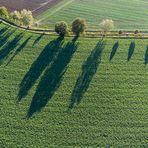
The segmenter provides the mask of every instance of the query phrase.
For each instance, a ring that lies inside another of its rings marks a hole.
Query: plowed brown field
[[[62,0],[0,0],[0,6],[6,6],[10,12],[16,10],[20,10],[24,9],[24,8],[32,11],[34,15],[40,14],[40,13],[44,11],[50,7],[54,6],[56,4]]]

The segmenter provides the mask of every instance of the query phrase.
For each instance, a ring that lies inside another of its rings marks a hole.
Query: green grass
[[[148,1],[146,0],[130,0],[132,1],[126,0],[104,0],[106,1],[100,0],[63,0],[61,3],[53,8],[51,8],[43,13],[36,18],[40,20],[41,20],[41,26],[48,26],[49,28],[53,28],[55,23],[55,22],[63,20],[69,22],[67,23],[71,24],[72,20],[76,18],[77,17],[81,17],[86,19],[88,23],[88,30],[96,30],[100,29],[98,24],[99,24],[101,20],[106,19],[113,19],[115,23],[115,30],[123,29],[124,30],[133,30],[137,29],[142,30],[147,30],[148,26],[148,14],[147,16]]]
[[[0,112],[0,147],[10,148],[17,147],[37,148],[54,147],[109,147],[147,147],[148,145],[148,88],[148,69],[147,65],[148,59],[148,51],[147,46],[148,40],[132,39],[128,40],[124,39],[104,39],[103,43],[100,39],[79,38],[74,45],[70,42],[72,38],[67,38],[62,42],[55,40],[57,37],[47,36],[41,36],[36,34],[32,34],[28,32],[23,32],[17,29],[14,33],[14,28],[10,28],[0,32]],[[0,23],[0,28],[7,27]],[[111,61],[109,59],[112,52]],[[129,62],[127,60],[129,54]]]

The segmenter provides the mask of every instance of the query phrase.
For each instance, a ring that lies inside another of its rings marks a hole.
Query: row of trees
[[[77,39],[80,35],[80,34],[84,33],[84,32],[86,28],[86,21],[85,20],[81,18],[78,18],[73,21],[71,27],[72,25],[72,31],[76,36]],[[55,31],[58,35],[59,34],[60,37],[63,37],[67,34],[69,34],[69,28],[66,22],[62,21],[61,22],[57,22],[55,25]]]
[[[0,7],[0,17],[7,19],[19,25],[30,26],[32,26],[33,22],[34,24],[34,19],[31,11],[24,9],[20,11],[16,11],[15,9],[15,11],[10,13],[10,15],[6,7]]]
[[[86,27],[86,23],[85,19],[80,18],[76,18],[72,23],[72,31],[76,36],[77,39],[80,35],[81,34],[85,32]],[[58,35],[59,34],[60,37],[64,37],[65,35],[69,33],[69,28],[67,23],[63,21],[59,22],[58,21],[55,25],[55,31]],[[107,20],[103,20],[100,24],[100,28],[101,27],[104,33],[104,35],[110,30],[114,28],[114,22],[112,20],[106,19]]]

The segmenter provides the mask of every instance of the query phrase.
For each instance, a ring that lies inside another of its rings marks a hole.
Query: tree
[[[68,26],[66,22],[62,21],[61,22],[57,22],[55,25],[55,31],[58,35],[59,33],[59,36],[63,38],[68,32]]]
[[[139,32],[139,30],[135,30],[134,34],[137,35]]]
[[[21,18],[21,23],[22,21],[23,25],[28,26],[32,26],[32,25],[34,21],[34,19],[31,11],[24,9],[20,12]]]
[[[6,18],[8,18],[9,14],[7,8],[3,6],[4,7],[0,7],[0,16]]]
[[[106,31],[107,32],[114,28],[114,21],[109,19],[105,19],[107,20],[103,20],[100,24],[100,26],[106,35]]]
[[[14,12],[10,13],[10,16],[11,18],[15,23],[20,22],[21,18],[21,16],[20,12],[15,10]]]
[[[118,34],[120,37],[123,33],[123,31],[121,30],[119,30]]]
[[[80,18],[76,18],[72,23],[72,32],[76,35],[77,39],[80,35],[81,34],[85,31],[86,27],[86,23],[85,19]]]
[[[123,34],[123,31],[121,30],[119,30],[118,34],[121,35]]]

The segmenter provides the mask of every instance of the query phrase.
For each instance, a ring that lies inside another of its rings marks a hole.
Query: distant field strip
[[[48,13],[49,13],[48,15],[47,17],[49,17],[53,15],[59,11],[73,2],[75,1],[73,0],[67,0],[69,1],[66,0],[66,1],[59,4],[61,6],[54,8],[56,9],[53,9],[50,13],[49,12],[47,9],[47,12],[44,13]],[[38,21],[42,21],[48,18],[45,17],[40,20]]]
[[[31,11],[34,12],[40,9],[46,5],[49,5],[47,4],[51,3],[52,0],[50,0],[44,3],[40,4],[40,6]]]
[[[49,14],[49,18],[51,16],[62,9],[67,6],[73,2],[75,1],[73,0],[69,0],[68,2],[64,3],[53,11]],[[45,19],[46,19],[46,18],[45,17]]]
[[[55,22],[63,20],[68,22],[70,24],[74,18],[78,17],[82,17],[86,19],[88,23],[88,28],[89,30],[93,30],[100,29],[99,24],[102,19],[113,19],[115,23],[115,29],[121,29],[132,30],[139,29],[143,30],[148,28],[148,14],[147,16],[148,1],[138,0],[131,0],[133,1],[125,0],[103,0],[105,1],[99,0],[75,0],[71,1],[63,1],[64,5],[60,5],[54,6],[57,8],[52,8],[43,13],[36,18],[44,20],[41,23],[41,25],[46,26],[53,27],[55,23]]]

